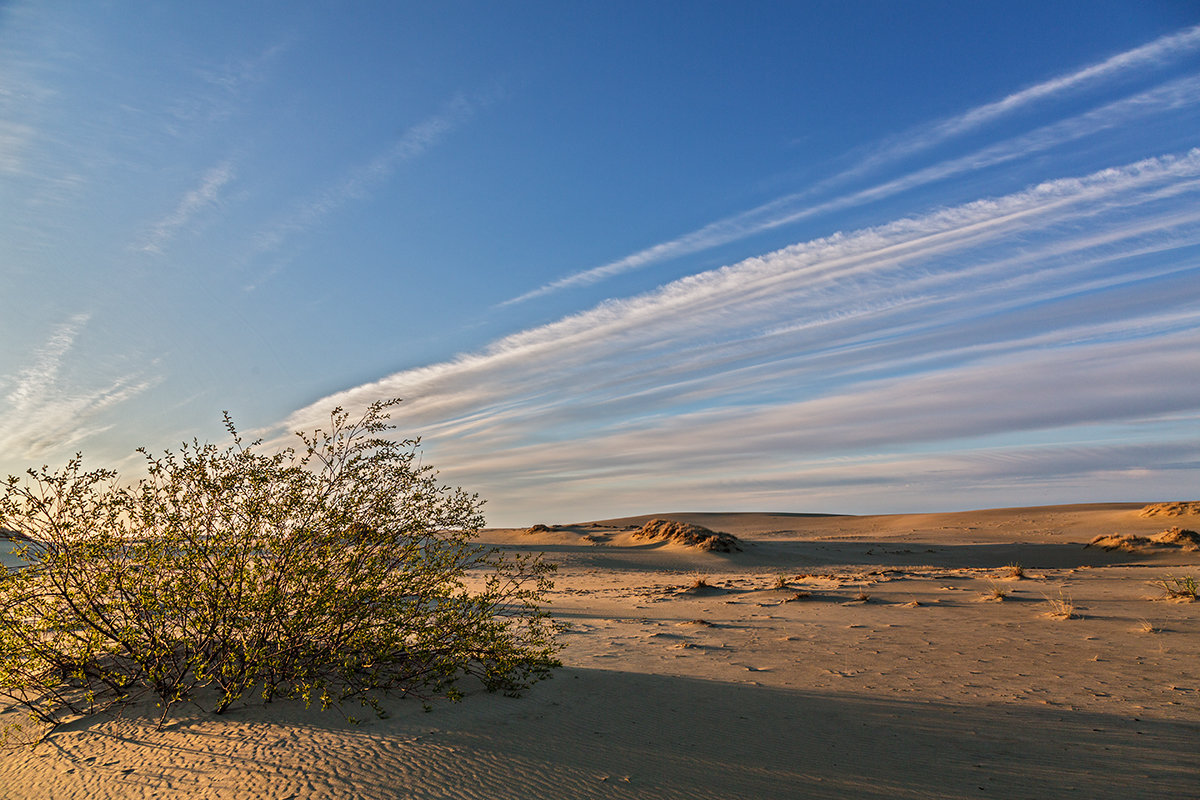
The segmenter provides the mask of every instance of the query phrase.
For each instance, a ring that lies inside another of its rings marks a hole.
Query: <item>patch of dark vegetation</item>
[[[1200,502],[1192,501],[1188,502],[1169,502],[1149,504],[1140,510],[1139,516],[1143,517],[1200,515]]]
[[[1200,551],[1200,536],[1197,532],[1177,527],[1173,527],[1149,537],[1126,534],[1101,535],[1092,539],[1087,546],[1099,547],[1107,551],[1119,550],[1133,552],[1165,548],[1179,548],[1188,552]]]
[[[743,549],[741,541],[732,534],[714,531],[695,524],[665,519],[651,519],[634,533],[634,538],[678,543],[711,552],[739,552]]]

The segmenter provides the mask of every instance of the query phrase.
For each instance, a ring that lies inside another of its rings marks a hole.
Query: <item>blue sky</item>
[[[403,396],[394,419],[449,481],[486,497],[490,524],[527,524],[670,510],[893,512],[1045,503],[1195,498],[1200,482],[1200,11],[1192,2],[302,3],[0,3],[0,474],[84,452],[87,464],[135,470],[137,445],[160,451],[192,438],[222,441],[221,410],[269,441],[327,418],[329,407]]]

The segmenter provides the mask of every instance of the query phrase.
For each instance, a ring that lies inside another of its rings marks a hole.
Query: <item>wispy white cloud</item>
[[[29,165],[30,157],[45,134],[40,124],[43,109],[56,94],[46,79],[45,56],[30,43],[39,42],[37,8],[15,4],[0,11],[0,39],[4,46],[0,48],[0,173],[27,174],[34,170]]]
[[[681,256],[700,252],[800,221],[893,196],[901,192],[967,172],[984,169],[1056,147],[1153,115],[1200,102],[1200,78],[1193,76],[1168,83],[985,148],[974,153],[926,167],[896,179],[824,201],[812,202],[823,192],[951,140],[1042,101],[1150,66],[1158,65],[1200,48],[1200,25],[1125,52],[1079,70],[1026,88],[995,102],[973,108],[957,116],[912,130],[874,147],[875,152],[861,159],[856,165],[810,187],[709,224],[691,232],[599,266],[573,273],[500,303],[506,307],[565,289],[592,285],[615,276]]]
[[[79,333],[90,319],[89,314],[77,314],[61,325],[54,329],[47,341],[34,355],[33,363],[19,372],[15,379],[15,385],[4,398],[12,409],[18,412],[26,411],[32,408],[54,382],[59,372],[61,361],[65,353],[70,349]]]
[[[296,44],[297,36],[291,35],[269,45],[255,55],[239,58],[232,58],[218,65],[203,65],[196,68],[195,75],[199,82],[196,88],[174,99],[167,107],[167,128],[170,133],[180,135],[194,131],[198,127],[224,122],[244,105],[253,88],[266,81],[275,63]]]
[[[486,482],[520,494],[564,484],[590,484],[593,491],[602,493],[615,482],[662,481],[662,476],[674,476],[680,486],[706,485],[733,475],[766,482],[841,460],[841,476],[870,474],[879,461],[912,458],[911,448],[959,451],[963,442],[975,447],[1001,436],[1037,430],[1059,430],[1086,442],[1089,432],[1107,424],[1144,423],[1182,411],[1196,412],[1198,404],[1186,391],[1200,337],[1194,330],[1155,340],[1105,343],[983,360],[959,369],[864,382],[831,395],[787,402],[713,408],[601,430],[585,438],[493,448],[456,446],[445,449],[448,477],[476,485]],[[920,460],[936,464],[937,456],[926,452]]]
[[[222,189],[235,178],[235,170],[231,161],[225,161],[208,170],[201,179],[199,186],[185,193],[174,210],[153,226],[144,238],[137,244],[136,249],[145,252],[161,255],[168,244],[190,223],[206,210],[219,207]]]
[[[768,321],[799,316],[808,311],[840,308],[837,301],[863,297],[863,286],[902,267],[997,240],[1016,230],[1027,235],[1038,228],[1092,215],[1098,202],[1122,197],[1126,207],[1139,201],[1131,194],[1148,190],[1140,199],[1152,198],[1155,187],[1193,181],[1200,175],[1200,149],[1178,158],[1153,159],[1087,176],[1048,182],[1014,195],[981,201],[852,233],[821,238],[731,266],[680,279],[656,291],[628,300],[608,302],[591,310],[501,339],[483,353],[393,376],[397,387],[437,385],[444,375],[476,374],[495,368],[502,373],[526,358],[550,359],[564,367],[591,363],[592,356],[613,348],[617,336],[622,346],[642,340],[639,352],[693,338],[696,327],[710,331],[741,330],[751,320],[764,329]],[[953,260],[937,272],[948,279],[965,277]],[[383,384],[361,388],[365,396],[388,391]],[[1012,260],[991,261],[1000,273],[1016,265]],[[1100,234],[1109,245],[1115,234],[1088,230],[1086,240]],[[1027,249],[1020,256],[1027,264],[1033,261]],[[898,285],[894,277],[885,288],[893,291]],[[800,298],[808,302],[800,309],[794,305]],[[347,405],[363,399],[346,396]],[[906,288],[923,284],[904,282]],[[1194,220],[1188,215],[1180,224]]]
[[[35,136],[35,129],[30,125],[7,120],[0,120],[0,172],[17,173],[22,171],[25,152]]]
[[[663,478],[622,480],[620,469],[611,472],[607,485],[596,479],[553,485],[554,506],[541,509],[531,503],[515,515],[510,510],[507,524],[568,521],[609,517],[617,514],[691,510],[794,510],[864,513],[897,513],[1046,503],[1112,501],[1149,501],[1191,496],[1191,482],[1199,465],[1200,437],[1167,437],[1123,444],[1089,441],[1090,430],[1079,430],[1077,440],[1009,446],[983,446],[973,442],[968,448],[943,450],[933,454],[882,454],[852,458],[818,457],[765,469],[763,458],[754,464],[728,463],[715,453],[710,472],[702,477],[686,472],[686,480],[670,482],[671,470]],[[614,509],[612,497],[618,492],[624,506]]]
[[[882,164],[936,147],[954,138],[980,128],[989,123],[1072,91],[1083,89],[1145,68],[1158,66],[1200,49],[1200,24],[1158,39],[1083,68],[1022,89],[994,102],[976,107],[964,113],[912,131],[886,144],[839,178],[862,174]]]
[[[965,437],[1127,422],[1197,408],[1198,400],[1184,386],[1200,367],[1200,255],[1200,149],[1181,156],[1151,159],[863,230],[826,237],[673,282],[653,292],[600,306],[499,340],[484,351],[401,373],[334,395],[295,413],[282,424],[290,431],[319,424],[333,404],[355,409],[372,400],[400,396],[404,428],[423,434],[449,477],[505,496],[504,509],[538,494],[618,490],[618,483],[642,480],[691,487],[709,484],[714,463],[765,478],[777,469],[802,469],[797,459],[937,444]]]
[[[64,363],[90,319],[90,315],[79,313],[54,329],[45,343],[32,354],[31,363],[12,376],[0,380],[0,390],[5,391],[0,401],[0,452],[10,461],[44,458],[48,454],[65,455],[76,445],[109,427],[101,421],[103,412],[140,394],[158,383],[158,378],[135,375],[121,376],[100,386],[80,387],[64,375]]]
[[[294,235],[310,229],[324,218],[349,203],[366,199],[376,187],[386,182],[405,163],[420,157],[452,131],[476,114],[478,104],[459,94],[451,100],[437,113],[410,127],[384,150],[368,162],[354,167],[338,181],[292,209],[287,215],[256,235],[251,248],[250,259],[276,252]],[[246,288],[255,289],[256,283]]]

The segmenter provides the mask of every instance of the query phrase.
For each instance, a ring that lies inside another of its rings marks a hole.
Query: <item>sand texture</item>
[[[390,717],[354,723],[290,703],[236,709],[222,717],[184,712],[157,731],[150,708],[64,726],[39,747],[0,753],[0,797],[99,800],[103,798],[540,798],[1057,798],[1200,797],[1200,606],[1154,585],[1168,576],[1200,576],[1200,552],[1182,546],[1088,547],[1099,536],[1153,537],[1172,527],[1196,531],[1200,518],[1192,513],[1142,516],[1142,504],[1104,504],[868,517],[767,514],[671,514],[484,532],[484,541],[513,551],[543,551],[560,565],[551,610],[572,629],[564,635],[563,669],[519,700],[475,691],[460,704],[440,703],[428,714],[414,700],[389,702]],[[735,535],[743,550],[719,553],[672,540],[634,535],[656,517]]]

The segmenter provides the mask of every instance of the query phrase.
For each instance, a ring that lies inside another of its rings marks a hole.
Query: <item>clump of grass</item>
[[[989,580],[989,590],[984,594],[985,599],[997,601],[1003,601],[1009,595],[1009,590],[1005,587],[994,580]]]
[[[871,594],[864,589],[859,591],[857,595],[855,595],[854,600],[857,602],[869,602],[871,598]]]
[[[1026,574],[1022,565],[1018,562],[1013,562],[1008,564],[1004,568],[1006,577],[1010,579],[1022,579],[1026,577]]]
[[[1137,630],[1143,633],[1152,634],[1156,634],[1161,632],[1161,629],[1156,627],[1155,625],[1148,620],[1141,620]]]
[[[1065,619],[1074,619],[1078,617],[1076,606],[1070,596],[1060,589],[1058,598],[1046,598],[1051,608],[1049,615],[1056,618]]]
[[[1169,576],[1151,583],[1164,591],[1168,599],[1183,599],[1191,601],[1195,601],[1200,590],[1200,585],[1194,576],[1183,576],[1179,577]]]
[[[784,589],[788,587],[788,581],[786,576],[782,574],[777,575],[775,583],[773,588],[778,589]]]
[[[695,580],[690,588],[696,590],[703,589],[712,588],[712,585],[707,582],[704,578],[700,577],[695,579]]]
[[[805,591],[796,591],[792,597],[785,599],[785,602],[789,602],[810,599],[812,596],[811,592]]]

